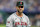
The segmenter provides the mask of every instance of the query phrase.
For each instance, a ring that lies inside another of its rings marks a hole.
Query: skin
[[[20,7],[16,6],[17,11],[16,14],[20,17],[21,17],[24,15],[22,14],[24,10],[24,6],[23,8],[18,8]]]

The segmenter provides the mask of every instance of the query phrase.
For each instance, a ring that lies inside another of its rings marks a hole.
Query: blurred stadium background
[[[31,22],[32,26],[30,27],[40,27],[40,0],[23,0],[24,2],[24,12],[23,13],[27,15],[29,18]],[[7,17],[9,17],[12,13],[16,12],[16,7],[15,9],[16,5],[16,2],[21,0],[0,0],[0,27],[6,27],[6,21]]]

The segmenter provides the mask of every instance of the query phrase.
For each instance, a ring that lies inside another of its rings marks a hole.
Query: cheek
[[[17,9],[19,9],[18,7]]]
[[[17,9],[18,10],[19,10],[18,6]]]
[[[24,10],[24,8],[21,9]]]

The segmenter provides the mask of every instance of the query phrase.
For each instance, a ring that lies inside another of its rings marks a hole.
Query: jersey
[[[28,17],[28,15],[27,17],[24,13],[22,17],[17,16],[16,12],[14,13],[8,17],[6,23],[6,27],[30,27],[31,25],[30,21]]]

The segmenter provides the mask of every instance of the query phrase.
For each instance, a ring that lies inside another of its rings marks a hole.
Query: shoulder
[[[10,15],[7,19],[7,20],[11,20],[14,19],[16,13],[14,13]]]
[[[29,17],[27,15],[23,14],[26,19],[29,20]]]

